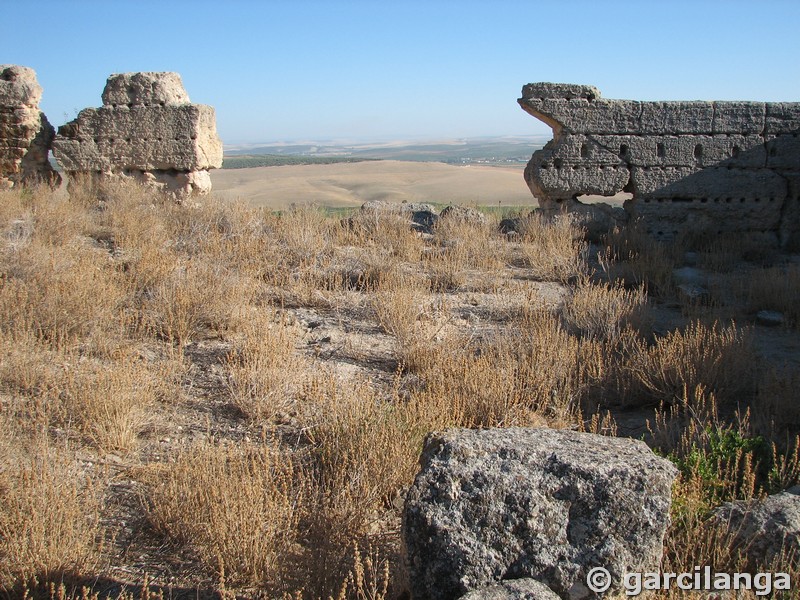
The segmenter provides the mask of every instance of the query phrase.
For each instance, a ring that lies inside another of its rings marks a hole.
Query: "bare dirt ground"
[[[536,201],[524,184],[522,169],[509,167],[455,166],[442,163],[393,161],[384,161],[322,165],[310,165],[214,170],[211,175],[215,195],[227,199],[241,199],[254,206],[263,206],[276,209],[288,207],[293,203],[313,203],[321,206],[336,207],[359,206],[369,200],[471,204],[486,206],[536,206]]]

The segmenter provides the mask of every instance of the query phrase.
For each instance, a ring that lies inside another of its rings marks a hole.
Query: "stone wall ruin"
[[[683,232],[714,234],[733,232],[761,232],[776,236],[782,247],[800,247],[800,103],[777,103],[724,101],[646,102],[604,99],[595,87],[569,84],[535,83],[524,86],[518,103],[528,113],[552,127],[554,138],[543,149],[534,153],[525,171],[525,179],[544,212],[563,210],[587,213],[608,220],[609,208],[583,205],[578,198],[583,194],[611,196],[625,191],[633,195],[624,204],[623,221],[643,220],[646,230],[657,238],[669,239]]]
[[[222,166],[222,144],[216,132],[215,110],[210,106],[191,103],[178,73],[167,73],[140,72],[110,75],[102,95],[103,107],[83,109],[76,119],[60,127],[53,145],[55,157],[71,178],[86,177],[99,184],[119,179],[130,178],[162,189],[180,198],[210,192],[211,184],[208,170]]]
[[[60,181],[59,175],[52,169],[48,159],[49,150],[55,134],[54,129],[39,108],[42,91],[33,69],[27,67],[14,65],[0,65],[0,189],[23,185],[42,183],[54,185]]]

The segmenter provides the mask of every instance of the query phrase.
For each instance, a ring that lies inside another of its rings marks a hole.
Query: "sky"
[[[516,102],[524,83],[546,81],[595,85],[604,97],[643,100],[731,100],[800,101],[800,0],[548,0],[507,1],[439,0],[231,0],[227,1],[139,0],[0,0],[3,23],[0,38],[0,62],[33,67],[44,90],[41,108],[56,127],[73,118],[81,108],[99,106],[106,79],[112,73],[139,71],[178,71],[192,101],[215,106],[218,132],[225,145],[288,141],[355,141],[444,139],[550,133],[547,127],[522,111]]]

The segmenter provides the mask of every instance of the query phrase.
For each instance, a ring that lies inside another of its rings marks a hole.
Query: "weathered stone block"
[[[114,74],[109,77],[102,95],[102,101],[104,105],[112,106],[155,105],[181,105],[190,103],[189,97],[184,88],[180,75],[173,72],[139,72],[133,73]]]
[[[55,186],[61,179],[53,170],[48,160],[48,155],[55,132],[43,113],[37,108],[43,92],[37,81],[35,73],[31,68],[14,65],[0,65],[0,188],[12,187],[18,184],[31,184],[44,183]]]
[[[727,527],[730,536],[735,547],[744,548],[753,567],[768,565],[778,556],[783,556],[788,564],[800,565],[800,486],[796,486],[785,491],[768,497],[761,501],[728,503],[717,509],[714,517]]]
[[[713,102],[714,109],[713,134],[762,135],[765,127],[766,111],[766,104],[761,102]]]
[[[486,430],[453,430],[429,435],[421,457],[421,469],[407,497],[402,523],[413,599],[452,599],[497,581],[529,577],[541,581],[563,598],[598,598],[584,585],[588,571],[602,565],[611,572],[618,590],[624,572],[656,570],[661,557],[664,532],[669,522],[670,490],[677,471],[669,462],[654,455],[643,442],[567,431],[515,428]]]
[[[634,129],[627,129],[617,130],[618,133],[639,133],[649,135],[660,134],[665,135],[708,134],[712,132],[713,122],[713,104],[709,102],[645,102],[639,103],[641,112],[640,125]]]
[[[535,116],[539,114],[550,118],[571,133],[598,134],[610,134],[638,130],[640,125],[639,115],[640,103],[632,101],[611,101],[603,99],[590,100],[580,99],[563,100],[551,98],[540,100],[527,100],[521,101],[522,106],[526,111]]]
[[[773,136],[785,133],[800,133],[800,103],[768,103],[766,106],[766,117],[764,134]]]
[[[25,66],[2,64],[0,68],[0,107],[6,107],[14,109],[25,108],[32,108],[37,109],[42,95],[42,89],[37,80],[34,70]]]
[[[548,98],[551,99],[564,99],[569,100],[577,98],[589,100],[593,100],[600,97],[600,92],[596,87],[592,86],[576,84],[563,84],[542,82],[529,84],[523,87],[522,92],[522,99],[528,99],[539,100]]]
[[[554,128],[554,139],[532,157],[525,171],[525,180],[545,211],[553,211],[556,207],[584,214],[594,211],[600,221],[604,216],[591,206],[584,210],[575,199],[584,194],[612,195],[622,191],[633,191],[634,201],[625,205],[631,219],[647,218],[649,231],[675,231],[675,227],[698,230],[698,224],[709,224],[713,230],[779,232],[784,245],[800,228],[798,212],[790,209],[796,195],[788,189],[795,174],[800,174],[800,103],[726,102],[638,102],[602,99],[595,87],[558,84],[527,84],[519,101],[522,109]],[[736,218],[725,218],[724,207],[738,202],[746,205],[731,209]],[[636,200],[668,200],[649,204],[645,210]],[[619,174],[629,173],[629,177],[613,176],[609,166]],[[722,227],[717,226],[719,218],[725,222]]]
[[[177,73],[129,73],[110,76],[103,94],[104,106],[82,110],[76,119],[62,126],[54,143],[55,156],[69,174],[88,174],[100,184],[118,178],[130,178],[162,188],[180,198],[209,191],[211,184],[206,170],[222,166],[222,144],[217,135],[214,108],[205,105],[191,104]]]
[[[83,110],[69,128],[61,127],[54,151],[66,171],[109,171],[115,169],[161,170],[172,169],[187,171],[220,168],[222,160],[222,148],[218,140],[210,139],[208,134],[215,129],[215,113],[211,106],[188,104],[177,106],[149,106],[137,105]]]
[[[800,171],[800,138],[795,134],[786,134],[773,137],[769,136],[766,140],[766,166],[771,169],[776,169],[784,171]]]

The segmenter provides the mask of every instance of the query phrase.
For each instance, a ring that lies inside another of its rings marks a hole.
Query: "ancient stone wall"
[[[222,144],[216,133],[215,113],[213,107],[191,103],[178,73],[125,73],[110,76],[102,95],[103,107],[83,109],[76,119],[60,127],[54,143],[54,153],[60,164],[71,177],[87,176],[100,183],[126,177],[157,186],[181,198],[210,191],[211,183],[208,170],[222,166]]]
[[[569,84],[535,83],[524,86],[519,103],[525,111],[551,126],[555,137],[543,149],[534,153],[525,171],[525,179],[544,210],[596,211],[580,204],[578,196],[585,194],[611,196],[624,191],[633,195],[624,205],[626,220],[642,219],[648,231],[658,238],[670,238],[684,231],[708,233],[765,231],[778,237],[782,245],[800,246],[800,103],[726,102],[645,102],[603,99],[595,87]]]
[[[39,109],[42,90],[37,81],[35,72],[31,68],[14,65],[0,65],[0,188],[8,188],[20,184],[26,185],[40,183],[57,184],[60,179],[48,161],[48,154],[55,132],[45,116]]]

